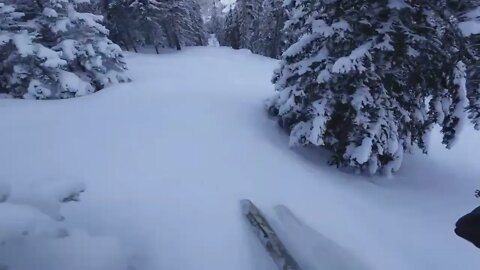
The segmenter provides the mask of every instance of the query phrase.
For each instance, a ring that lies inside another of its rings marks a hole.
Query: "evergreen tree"
[[[259,17],[262,10],[262,0],[237,0],[235,7],[237,14],[240,37],[240,47],[242,48],[253,49],[253,43],[258,40],[259,34],[258,30],[259,26]]]
[[[222,36],[219,40],[221,45],[230,46],[236,49],[241,48],[250,49],[252,52],[278,59],[285,49],[287,43],[293,35],[288,35],[288,32],[284,31],[285,24],[287,17],[287,11],[283,5],[283,0],[239,0],[226,16]]]
[[[101,89],[110,84],[122,82],[128,80],[124,74],[126,69],[121,48],[108,39],[108,31],[102,24],[102,16],[77,11],[78,5],[76,0],[50,0],[45,3],[43,13],[34,21],[40,26],[41,34],[38,38],[39,42],[58,52],[63,60],[67,63],[65,71],[60,73],[58,78],[59,88],[54,95],[63,98],[84,95]],[[83,0],[79,3],[88,3],[88,0]]]
[[[123,73],[125,69],[121,49],[107,38],[108,31],[101,23],[103,17],[87,13],[77,11],[81,4],[88,4],[87,0],[78,1],[74,0],[39,0],[33,7],[26,5],[23,0],[18,0],[20,8],[28,12],[28,16],[19,16],[17,12],[12,12],[13,8],[2,3],[2,13],[0,29],[2,38],[0,45],[0,86],[4,92],[16,97],[43,99],[64,98],[88,94],[100,89],[112,83],[122,82],[128,80]]]
[[[399,169],[404,152],[408,152],[417,147],[427,152],[427,137],[434,124],[441,125],[445,144],[450,147],[465,120],[467,63],[473,64],[473,59],[464,50],[469,47],[458,28],[451,23],[461,15],[445,1],[433,5],[428,1],[404,1],[400,2],[364,0],[360,1],[336,0],[323,1],[293,0],[288,2],[293,14],[287,23],[289,33],[300,38],[297,42],[291,45],[283,55],[280,67],[275,73],[273,80],[278,94],[269,103],[269,112],[278,117],[280,125],[291,131],[291,145],[312,145],[325,147],[334,153],[332,163],[338,166],[357,168],[373,174],[382,169],[388,174]]]
[[[162,22],[165,10],[160,1],[154,0],[134,0],[130,6],[132,10],[132,14],[135,14],[134,19],[135,17],[134,25],[137,25],[140,32],[145,45],[153,45],[158,55],[159,49],[160,46],[164,47],[167,42],[167,38],[163,28],[162,27]]]
[[[232,47],[234,49],[239,49],[241,48],[240,37],[240,28],[237,10],[235,9],[230,9],[227,15],[226,15],[223,33],[221,37],[221,39],[219,39],[220,45]]]
[[[480,55],[480,24],[477,22],[480,21],[480,0],[473,1],[449,1],[450,5],[459,15],[458,26],[470,45],[467,49],[469,49],[469,55]],[[474,60],[473,63],[469,63],[467,71],[468,80],[467,81],[469,91],[468,92],[468,96],[470,103],[468,109],[469,117],[477,130],[480,130],[480,71]]]
[[[161,4],[163,17],[161,23],[165,33],[168,47],[175,48],[179,50],[184,46],[201,46],[207,44],[206,34],[200,12],[200,8],[198,4],[195,0],[158,0]]]
[[[0,3],[0,92],[5,93],[13,97],[22,98],[22,97],[43,99],[52,97],[52,90],[57,87],[58,78],[67,62],[60,58],[58,53],[42,45],[35,41],[36,34],[36,29],[32,28],[29,24],[24,22],[24,13],[16,12],[13,6]]]
[[[206,33],[207,33],[204,22],[202,17],[201,8],[197,1],[198,0],[188,0],[187,3],[190,2],[189,9],[189,15],[191,23],[190,32],[191,32],[190,43],[195,46],[203,46],[207,45],[208,41]]]
[[[207,44],[206,32],[201,14],[201,9],[196,0],[102,0],[98,3],[107,15],[107,26],[110,30],[110,37],[116,42],[120,44],[127,50],[133,49],[136,53],[139,47],[146,45],[154,46],[158,54],[158,47],[165,47],[175,48],[179,50],[184,46],[202,46]]]
[[[142,27],[138,24],[142,21],[137,19],[141,15],[141,10],[136,9],[131,5],[134,0],[105,0],[103,8],[105,9],[106,21],[106,25],[110,32],[110,38],[115,42],[121,45],[127,50],[133,50],[138,53],[138,47],[144,44],[144,35],[141,31]]]
[[[286,38],[283,30],[286,18],[286,11],[283,7],[283,0],[265,0],[263,4],[262,15],[259,20],[258,39],[253,42],[252,47],[253,52],[274,58],[279,58],[285,48]]]

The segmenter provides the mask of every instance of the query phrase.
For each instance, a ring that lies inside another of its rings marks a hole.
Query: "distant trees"
[[[263,3],[261,16],[258,17],[258,29],[257,40],[252,45],[252,51],[258,54],[264,55],[273,58],[279,58],[286,48],[287,38],[284,30],[287,13],[283,5],[284,0],[265,0]]]
[[[147,45],[154,46],[158,50],[159,47],[164,47],[175,48],[179,50],[184,46],[202,46],[207,44],[206,32],[201,15],[200,7],[195,0],[110,0],[108,4],[103,3],[103,12],[107,16],[108,26],[112,31],[111,35],[112,39],[120,44],[129,51],[131,49],[136,51],[139,46]]]
[[[241,48],[240,37],[240,26],[239,22],[238,13],[236,9],[230,9],[228,13],[225,18],[224,28],[223,32],[222,37],[223,38],[219,39],[220,45],[232,47],[234,49],[239,49]]]
[[[269,102],[269,112],[278,118],[281,126],[290,131],[290,144],[321,146],[331,150],[333,154],[332,164],[342,167],[348,167],[373,174],[382,171],[388,174],[397,171],[400,167],[404,153],[418,148],[426,153],[428,149],[428,136],[435,125],[440,126],[444,138],[442,143],[451,148],[467,118],[466,108],[469,108],[471,118],[478,128],[479,82],[471,79],[479,77],[478,48],[473,42],[478,39],[479,30],[471,25],[479,25],[478,1],[442,1],[434,3],[427,1],[404,1],[394,4],[390,1],[352,1],[342,0],[325,1],[291,0],[288,7],[292,15],[287,24],[289,36],[299,37],[283,54],[280,67],[275,73],[273,81],[278,94]]]
[[[222,12],[222,5],[220,1],[221,0],[212,0],[212,5],[209,12],[209,17],[207,22],[206,23],[207,30],[210,34],[214,34],[218,40],[223,40],[223,36],[224,20]]]
[[[262,0],[238,0],[236,3],[234,8],[231,8],[225,19],[224,34],[223,33],[224,38],[221,42],[221,45],[230,46],[236,49],[241,48],[245,48],[253,50],[259,40],[259,33],[260,14],[262,10]]]
[[[262,6],[262,0],[237,0],[235,8],[237,15],[240,37],[240,46],[243,48],[247,48],[252,49],[255,43],[258,39],[259,33],[259,16],[261,12]]]
[[[287,12],[283,5],[284,0],[237,0],[235,7],[230,9],[225,19],[224,29],[221,41],[221,45],[230,46],[236,49],[243,48],[250,49],[252,52],[278,59],[285,48],[286,42],[286,38],[284,30],[285,22],[287,18]]]

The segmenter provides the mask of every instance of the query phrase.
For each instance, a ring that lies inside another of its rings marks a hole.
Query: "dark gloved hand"
[[[455,233],[459,236],[470,242],[476,246],[476,247],[480,248],[480,206],[470,213],[464,216],[457,221],[456,226]]]

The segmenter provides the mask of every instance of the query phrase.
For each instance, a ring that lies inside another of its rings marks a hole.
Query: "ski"
[[[371,269],[367,264],[348,249],[342,246],[332,239],[311,227],[298,217],[291,209],[284,205],[278,205],[274,207],[281,229],[289,233],[284,235],[284,243],[288,244],[291,251],[295,251],[296,260],[308,265],[315,266],[313,269],[330,269],[353,270],[366,270]]]
[[[285,247],[275,232],[269,224],[266,219],[256,206],[249,200],[246,199],[241,201],[242,211],[253,231],[273,260],[280,270],[301,270],[298,264]]]

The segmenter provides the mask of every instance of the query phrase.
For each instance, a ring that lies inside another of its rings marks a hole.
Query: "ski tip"
[[[240,203],[242,211],[244,214],[248,213],[254,206],[253,202],[248,199],[243,199],[239,201],[241,202]]]

